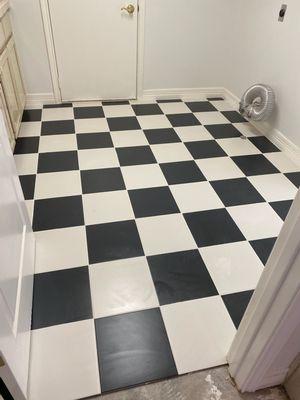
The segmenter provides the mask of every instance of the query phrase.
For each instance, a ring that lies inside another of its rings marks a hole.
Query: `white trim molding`
[[[26,108],[40,108],[45,104],[50,104],[57,103],[56,99],[55,98],[54,93],[36,93],[30,94],[30,93],[26,95]]]
[[[300,316],[299,312],[300,306],[300,277],[299,273],[300,261],[300,190],[296,197],[255,291],[244,316],[228,355],[229,371],[236,383],[239,390],[243,392],[253,392],[259,389],[281,384],[287,375],[290,365],[300,351]]]
[[[179,98],[186,99],[192,98],[197,99],[206,99],[206,97],[217,97],[219,96],[224,97],[224,93],[226,92],[225,88],[221,87],[205,87],[203,88],[181,88],[159,89],[153,89],[143,90],[141,97],[142,101],[143,100],[169,99]]]

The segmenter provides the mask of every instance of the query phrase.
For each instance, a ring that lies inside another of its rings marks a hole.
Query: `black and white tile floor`
[[[300,169],[264,137],[259,135],[225,100],[161,101],[148,104],[133,102],[80,103],[66,104],[25,111],[19,139],[16,146],[15,158],[21,182],[36,236],[37,245],[32,328],[31,400],[76,399],[222,364],[240,321],[253,292],[300,183]],[[240,139],[243,133],[249,140]]]

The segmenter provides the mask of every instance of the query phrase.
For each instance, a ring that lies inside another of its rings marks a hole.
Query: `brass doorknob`
[[[121,10],[124,10],[128,12],[128,14],[133,14],[135,10],[135,6],[132,4],[128,4],[128,5],[121,8]]]

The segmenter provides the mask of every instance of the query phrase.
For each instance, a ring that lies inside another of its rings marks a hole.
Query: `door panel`
[[[136,98],[137,35],[138,0],[84,0],[48,0],[54,41],[62,100],[124,99]],[[136,8],[132,15],[121,8],[131,3]]]

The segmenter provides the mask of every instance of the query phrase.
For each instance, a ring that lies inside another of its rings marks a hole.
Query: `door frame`
[[[59,77],[55,47],[53,34],[48,0],[40,0],[40,4],[45,37],[47,51],[50,70],[53,90],[54,100],[55,103],[62,103],[62,97],[59,82]],[[138,9],[137,14],[137,61],[136,59],[137,64],[136,89],[136,98],[138,98],[142,95],[143,91],[144,65],[144,42],[145,34],[144,30],[145,24],[145,18],[146,0],[137,0]]]

